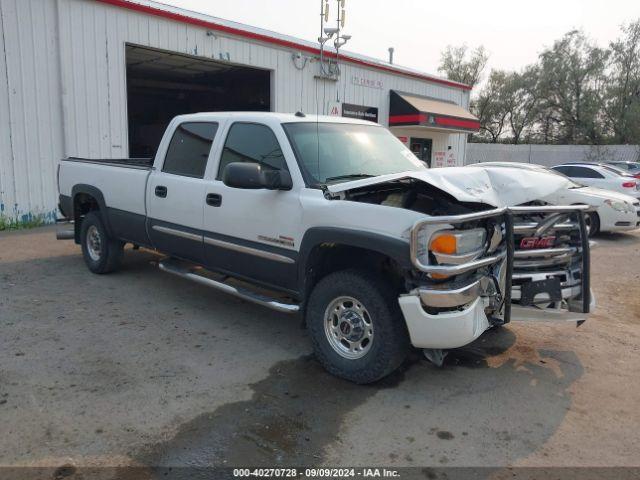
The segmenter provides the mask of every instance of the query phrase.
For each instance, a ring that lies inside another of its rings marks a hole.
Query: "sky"
[[[490,54],[488,70],[492,68],[518,70],[535,61],[539,53],[568,31],[581,28],[600,46],[605,47],[619,35],[620,25],[640,18],[640,0],[536,0],[527,2],[515,0],[486,0],[482,2],[469,0],[346,0],[346,24],[344,32],[353,36],[344,49],[378,58],[388,59],[388,47],[395,47],[394,63],[436,75],[441,53],[447,45],[466,44],[472,48],[483,44]],[[160,0],[164,3],[313,41],[317,39],[319,32],[320,0]],[[335,21],[336,0],[329,0],[332,21]]]

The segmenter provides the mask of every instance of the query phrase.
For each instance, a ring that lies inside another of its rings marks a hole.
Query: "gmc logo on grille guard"
[[[545,236],[543,237],[526,237],[521,240],[520,245],[520,249],[535,249],[548,248],[553,247],[555,242],[556,238],[555,236]]]

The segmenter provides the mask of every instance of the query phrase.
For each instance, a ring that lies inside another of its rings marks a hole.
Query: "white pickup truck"
[[[125,242],[155,250],[167,256],[159,263],[161,269],[282,312],[303,314],[318,359],[331,373],[358,383],[374,382],[398,368],[412,346],[423,349],[429,359],[440,364],[445,350],[469,344],[488,329],[514,320],[583,322],[592,307],[589,285],[589,249],[582,207],[547,206],[533,200],[545,197],[550,187],[528,183],[526,171],[515,177],[506,171],[467,167],[429,170],[385,128],[369,122],[339,118],[270,113],[203,113],[176,117],[167,128],[154,160],[64,158],[58,171],[61,213],[74,224],[73,238],[80,245],[89,270],[103,274],[117,269]]]

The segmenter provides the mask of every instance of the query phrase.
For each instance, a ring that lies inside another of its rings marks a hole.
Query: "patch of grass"
[[[33,228],[41,226],[45,224],[45,215],[29,215],[28,218],[24,219],[13,218],[5,216],[0,216],[0,231],[11,230],[16,230]]]

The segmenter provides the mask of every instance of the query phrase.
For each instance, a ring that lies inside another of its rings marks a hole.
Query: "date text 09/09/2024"
[[[331,479],[354,478],[400,478],[400,473],[396,469],[378,468],[307,468],[303,470],[294,468],[240,468],[232,470],[235,478],[255,477],[264,478],[312,478]]]

